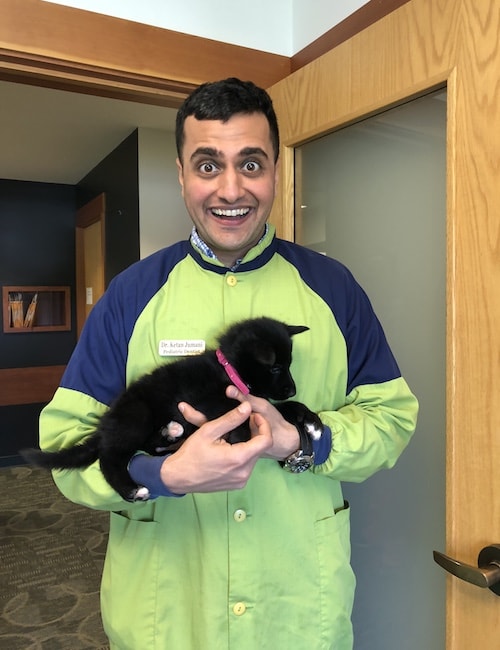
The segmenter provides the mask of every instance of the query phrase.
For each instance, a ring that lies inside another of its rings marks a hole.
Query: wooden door
[[[500,16],[496,0],[411,0],[402,7],[270,89],[279,117],[283,144],[281,190],[272,217],[281,235],[294,239],[294,146],[444,85],[447,89],[447,170],[446,425],[447,464],[446,469],[446,554],[474,566],[483,546],[500,542],[500,479],[494,464],[500,452],[500,410],[495,406],[500,390],[500,195],[499,188],[500,150],[500,49],[498,39]],[[500,609],[500,600],[490,592],[449,576],[447,587],[447,650],[496,649],[499,645],[497,628]],[[428,560],[433,563],[431,547]]]
[[[78,210],[76,225],[76,293],[77,315],[77,333],[79,337],[84,323],[93,306],[105,291],[105,194],[100,194]]]

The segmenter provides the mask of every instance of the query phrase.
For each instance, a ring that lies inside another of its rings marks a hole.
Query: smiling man
[[[199,86],[178,110],[176,130],[179,178],[186,207],[194,225],[190,238],[161,250],[117,276],[92,311],[54,399],[42,412],[40,442],[43,449],[52,450],[73,445],[93,431],[100,416],[130,381],[173,359],[168,351],[213,346],[219,333],[235,321],[263,315],[310,328],[294,341],[291,371],[297,387],[296,398],[318,414],[324,425],[323,435],[315,441],[287,422],[268,401],[228,388],[236,409],[212,422],[186,404],[179,405],[186,417],[200,428],[175,452],[165,457],[137,453],[128,463],[132,479],[148,488],[153,498],[146,502],[125,503],[105,481],[97,463],[86,469],[54,473],[57,485],[71,501],[110,511],[110,534],[102,584],[103,621],[112,650],[353,650],[351,618],[355,581],[350,565],[349,508],[342,495],[342,481],[362,481],[380,469],[392,467],[410,440],[416,424],[417,403],[401,374],[368,298],[347,269],[334,260],[278,238],[268,220],[276,190],[279,153],[278,125],[269,95],[251,82],[228,79]],[[253,435],[248,442],[229,445],[223,435],[250,416]]]
[[[220,261],[230,268],[254,246],[264,234],[265,226],[273,203],[278,177],[278,165],[269,134],[269,123],[262,113],[237,114],[225,122],[214,120],[198,120],[191,115],[184,121],[184,139],[182,151],[177,162],[183,195],[187,209],[200,237],[211,249]]]

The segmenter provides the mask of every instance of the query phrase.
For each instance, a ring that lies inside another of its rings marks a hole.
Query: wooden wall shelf
[[[58,331],[69,331],[71,327],[70,286],[3,286],[2,291],[3,319],[3,333],[28,333]]]

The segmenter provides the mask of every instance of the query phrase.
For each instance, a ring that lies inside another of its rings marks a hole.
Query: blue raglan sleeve
[[[408,444],[415,430],[418,412],[418,402],[400,372],[381,325],[366,294],[345,268],[343,272],[344,283],[341,291],[336,290],[334,299],[330,299],[331,307],[344,336],[347,356],[347,382],[344,402],[335,409],[320,412],[320,417],[331,433],[331,450],[325,461],[316,468],[317,473],[330,475],[337,480],[359,482],[364,480],[380,470],[393,467]]]
[[[94,431],[100,418],[107,410],[112,402],[126,387],[129,344],[136,321],[150,300],[167,281],[170,271],[186,254],[187,242],[181,242],[134,265],[118,276],[111,282],[104,295],[92,309],[83,329],[80,339],[68,364],[59,387],[50,403],[43,410],[40,417],[40,447],[45,450],[53,451],[77,444]],[[104,478],[97,461],[88,467],[80,470],[54,471],[54,479],[61,492],[71,501],[96,509],[113,510],[129,509],[131,504],[123,500],[108,484]]]
[[[89,316],[78,344],[68,364],[60,385],[51,401],[42,411],[40,417],[40,446],[43,450],[52,451],[76,445],[95,430],[100,418],[108,408],[113,398],[121,392],[125,386],[126,345],[121,330],[122,326],[121,309],[114,293],[115,288],[111,287],[95,306]],[[126,504],[104,479],[97,460],[86,468],[79,470],[60,470],[53,472],[54,479],[61,492],[71,501],[96,509],[119,510]]]
[[[408,444],[415,430],[418,412],[418,401],[403,378],[380,323],[365,292],[345,266],[336,261],[288,242],[281,242],[279,252],[297,271],[308,292],[309,299],[314,305],[312,326],[316,333],[315,338],[321,340],[320,349],[316,349],[315,358],[322,360],[322,368],[314,373],[308,368],[303,369],[309,384],[314,383],[312,376],[321,378],[313,389],[305,388],[314,396],[307,405],[318,413],[327,430],[322,450],[313,471],[343,481],[362,481],[381,469],[392,467]],[[329,444],[329,453],[324,453]]]

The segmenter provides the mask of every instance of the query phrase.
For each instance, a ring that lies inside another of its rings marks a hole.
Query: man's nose
[[[219,179],[218,194],[221,199],[228,203],[234,203],[244,195],[242,179],[241,175],[236,170],[227,168],[223,173],[219,175]]]

